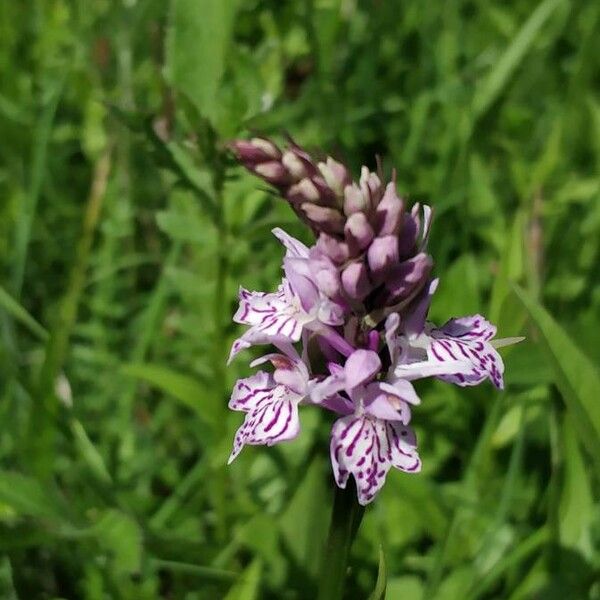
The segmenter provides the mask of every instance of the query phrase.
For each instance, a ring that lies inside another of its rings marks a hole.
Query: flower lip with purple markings
[[[233,344],[229,360],[251,346],[272,344],[280,351],[254,361],[251,366],[271,362],[272,372],[262,371],[237,381],[228,407],[244,413],[244,421],[234,436],[234,445],[229,462],[234,460],[245,445],[270,445],[294,439],[300,432],[299,406],[320,408],[338,415],[331,429],[330,454],[335,483],[344,488],[350,475],[355,479],[359,504],[368,505],[381,489],[391,468],[412,474],[421,470],[415,434],[409,426],[412,408],[421,402],[411,382],[430,377],[460,386],[474,386],[488,379],[502,390],[504,366],[497,349],[523,338],[495,340],[496,328],[480,315],[452,318],[439,328],[426,320],[439,281],[430,277],[434,259],[426,252],[432,217],[431,207],[415,204],[409,211],[397,193],[394,179],[384,185],[382,176],[363,168],[358,182],[352,183],[347,167],[331,158],[319,163],[295,143],[282,150],[269,140],[257,138],[230,144],[240,162],[254,174],[275,187],[317,239],[310,247],[278,228],[272,231],[285,248],[283,279],[275,292],[252,292],[240,287],[238,308],[233,321],[249,327]]]

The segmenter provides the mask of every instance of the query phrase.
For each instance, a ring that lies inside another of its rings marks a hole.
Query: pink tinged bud
[[[369,171],[367,167],[363,166],[361,169],[360,187],[363,194],[368,200],[370,207],[375,207],[381,198],[381,182],[379,178],[376,174]]]
[[[344,230],[348,245],[351,250],[354,246],[360,250],[365,249],[371,242],[375,234],[364,213],[360,212],[353,214],[348,217]]]
[[[325,207],[310,203],[302,203],[301,208],[309,221],[320,231],[324,231],[328,233],[342,233],[344,225],[344,217],[340,212],[332,208]]]
[[[281,153],[279,149],[272,142],[268,140],[263,138],[255,137],[250,140],[250,143],[258,150],[262,152],[267,156],[278,161],[281,157]]]
[[[347,185],[344,189],[344,212],[347,217],[355,213],[365,211],[368,206],[367,201],[360,188],[355,184]]]
[[[341,277],[343,289],[349,297],[355,300],[362,301],[370,292],[372,287],[365,264],[362,261],[349,264],[344,270]]]
[[[289,175],[287,171],[280,162],[272,161],[255,165],[253,168],[256,174],[260,176],[267,181],[277,186],[286,185],[289,181]]]
[[[318,239],[316,246],[320,252],[331,259],[334,263],[339,264],[344,263],[349,257],[349,249],[347,244],[338,240],[338,239],[325,233],[321,233]]]
[[[327,270],[320,270],[315,275],[315,281],[320,291],[328,297],[332,299],[339,297],[340,293],[340,278],[338,273]]]
[[[341,284],[339,271],[336,265],[324,256],[320,255],[314,248],[311,253],[311,258],[308,262],[310,272],[317,286],[321,292],[330,298],[335,299],[340,299]]]
[[[398,263],[398,240],[396,236],[391,235],[386,237],[375,238],[369,247],[367,254],[368,262],[371,272],[375,276],[376,280],[384,276],[392,268]]]
[[[332,206],[336,204],[336,197],[334,191],[329,187],[324,178],[320,176],[315,176],[311,178],[313,183],[319,191],[319,203],[325,205],[332,205]]]
[[[334,191],[337,196],[342,196],[345,187],[350,181],[349,173],[345,166],[328,156],[326,163],[318,163],[318,167],[327,185]]]
[[[293,151],[288,150],[284,152],[281,161],[286,168],[295,180],[301,179],[307,175],[307,171],[304,162]]]
[[[254,138],[250,141],[242,140],[236,140],[231,143],[230,147],[236,154],[240,161],[248,165],[275,160],[279,160],[281,154],[277,147],[267,140],[260,138]]]
[[[286,195],[289,200],[294,204],[299,205],[307,202],[316,203],[319,199],[319,192],[311,180],[307,178],[304,178],[298,183],[290,187]]]
[[[379,236],[397,235],[401,227],[403,215],[403,201],[398,197],[394,183],[390,182],[387,186],[385,192],[381,201],[377,207],[375,220]]]
[[[425,253],[421,253],[397,265],[386,279],[385,286],[389,292],[392,300],[395,300],[407,297],[416,290],[424,286],[428,279],[433,263],[432,258]]]

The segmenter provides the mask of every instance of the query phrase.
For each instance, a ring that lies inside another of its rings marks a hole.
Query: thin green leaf
[[[45,328],[35,320],[35,318],[30,315],[26,309],[21,306],[4,288],[0,286],[0,306],[11,316],[25,326],[28,330],[42,341],[46,341],[49,335]]]
[[[564,467],[564,476],[558,509],[559,529],[561,545],[581,553],[588,558],[592,558],[593,550],[591,535],[591,524],[593,516],[594,505],[588,473],[579,448],[576,432],[571,418],[568,414],[563,421]]]
[[[240,577],[239,581],[230,589],[224,600],[255,600],[259,597],[260,583],[262,572],[262,561],[256,558]]]
[[[80,421],[76,419],[72,419],[69,424],[75,443],[80,455],[98,481],[106,485],[112,485],[112,479],[101,455],[90,439]]]
[[[0,501],[8,505],[19,515],[56,520],[63,520],[63,514],[47,487],[40,484],[37,480],[19,473],[10,471],[0,471]]]
[[[592,455],[597,455],[600,444],[600,388],[600,377],[595,367],[591,362],[575,344],[564,330],[544,308],[519,287],[515,286],[515,292],[539,330],[542,343],[547,355],[553,366],[554,381],[563,396],[567,407],[572,413],[578,430]]]
[[[164,366],[153,364],[143,364],[136,363],[123,366],[122,373],[145,381],[177,399],[193,411],[209,425],[215,424],[221,411],[216,405],[213,397],[202,384],[192,377],[178,373]]]
[[[218,91],[225,69],[227,52],[230,42],[236,10],[236,2],[219,0],[172,0],[170,18],[166,42],[166,76],[174,87],[187,95],[197,107],[199,111],[214,123],[217,117],[219,106]]]
[[[537,7],[512,41],[499,60],[495,62],[491,71],[476,91],[473,102],[473,119],[475,120],[483,115],[501,94],[503,88],[531,48],[541,29],[552,14],[564,0],[543,0]]]

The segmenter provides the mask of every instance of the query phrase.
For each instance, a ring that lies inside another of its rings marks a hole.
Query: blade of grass
[[[42,477],[48,476],[52,468],[52,444],[54,429],[50,416],[56,414],[57,400],[54,390],[55,380],[63,365],[66,357],[70,336],[76,320],[79,302],[84,283],[92,243],[107,185],[111,162],[110,150],[106,150],[95,164],[89,196],[84,216],[82,231],[75,253],[75,261],[71,270],[66,292],[61,302],[56,321],[53,325],[46,347],[45,356],[38,380],[36,394],[37,402],[42,405],[33,409],[30,419],[28,440],[31,451],[31,458],[35,471]]]
[[[0,285],[0,306],[12,317],[23,325],[35,336],[42,341],[47,341],[49,335],[47,331],[34,317],[30,315],[28,311],[17,301]]]
[[[594,365],[574,343],[564,330],[542,306],[520,287],[515,286],[513,291],[526,309],[540,333],[543,348],[553,367],[552,371],[555,383],[561,393],[567,407],[573,415],[581,438],[592,456],[596,458],[598,467],[600,467],[600,460],[597,450],[600,446],[600,396],[600,376]]]
[[[53,89],[49,93],[48,100],[43,108],[32,137],[33,141],[33,147],[30,176],[30,183],[20,217],[16,225],[14,254],[13,261],[12,290],[16,298],[20,298],[23,281],[32,226],[46,172],[46,164],[48,147],[57,107],[63,90],[66,77],[64,76],[55,82]]]
[[[477,89],[473,101],[473,122],[484,115],[500,95],[512,75],[528,53],[545,23],[556,9],[562,4],[564,0],[543,0],[533,12],[497,62],[493,66],[492,70]]]

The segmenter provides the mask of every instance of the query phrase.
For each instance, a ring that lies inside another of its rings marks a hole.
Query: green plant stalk
[[[350,549],[360,525],[364,512],[364,507],[358,504],[355,483],[350,479],[347,486],[344,490],[336,486],[328,536],[322,560],[318,586],[318,600],[340,600],[343,595]]]
[[[37,406],[33,407],[29,425],[28,443],[31,453],[34,469],[39,476],[46,477],[51,473],[53,454],[51,450],[55,432],[55,425],[53,421],[58,411],[58,400],[54,392],[55,381],[63,366],[67,353],[71,333],[76,320],[79,302],[84,285],[87,266],[94,235],[106,189],[111,163],[110,150],[106,150],[96,163],[90,193],[85,212],[82,231],[75,253],[75,262],[72,268],[67,289],[59,308],[58,314],[46,345],[45,358],[41,368],[36,391]]]

